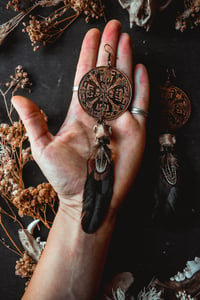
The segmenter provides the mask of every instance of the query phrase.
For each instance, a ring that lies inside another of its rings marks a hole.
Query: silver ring
[[[136,114],[140,114],[144,116],[145,117],[149,116],[148,115],[148,112],[145,111],[139,108],[135,107],[134,106],[131,110],[131,114],[134,114],[132,115]]]
[[[73,93],[74,91],[78,91],[79,86],[78,88],[78,86],[73,86],[72,89]]]

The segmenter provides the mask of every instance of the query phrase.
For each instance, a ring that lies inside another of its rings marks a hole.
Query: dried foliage
[[[176,21],[176,29],[181,31],[182,32],[186,30],[187,29],[193,29],[199,25],[200,23],[200,0],[185,0],[184,3],[184,10],[183,12],[178,14]]]
[[[18,191],[17,195],[13,198],[13,203],[18,209],[18,213],[21,218],[25,215],[31,216],[31,217],[40,219],[47,227],[49,227],[48,222],[46,219],[46,216],[47,204],[55,214],[55,212],[54,207],[57,200],[57,194],[49,183],[41,183],[43,184],[39,184],[36,188],[32,187],[25,189],[18,190]],[[44,218],[40,215],[43,214]]]
[[[26,11],[26,9],[27,9],[36,1],[32,0],[11,0],[9,1],[8,1],[7,5],[7,9],[11,7],[13,10],[17,12],[18,11]]]
[[[28,256],[25,252],[22,257],[18,260],[16,262],[15,270],[15,274],[21,277],[22,278],[31,278],[32,275],[34,271],[36,266],[36,262],[29,256]]]
[[[22,217],[25,215],[40,219],[49,229],[49,224],[46,217],[47,205],[55,215],[54,205],[57,200],[57,196],[51,185],[48,183],[42,183],[35,188],[33,187],[25,188],[23,180],[23,169],[26,163],[32,159],[31,150],[28,142],[28,139],[25,128],[21,120],[15,121],[12,119],[13,108],[12,104],[9,105],[8,97],[14,95],[19,88],[23,89],[28,88],[31,86],[27,73],[23,71],[22,66],[18,66],[15,70],[15,74],[10,76],[10,81],[5,83],[5,90],[0,89],[0,92],[3,98],[9,120],[11,124],[3,123],[0,124],[0,191],[4,199],[5,199],[17,207],[19,216]],[[46,121],[48,120],[42,110],[41,113]]]
[[[40,243],[39,239],[34,239],[32,232],[28,232],[19,220],[19,217],[28,216],[38,220],[33,222],[34,224],[40,221],[44,224],[47,229],[50,229],[54,217],[56,213],[57,204],[58,200],[57,195],[52,186],[48,183],[42,183],[35,187],[31,187],[25,188],[23,177],[23,167],[31,160],[33,160],[27,134],[23,124],[17,115],[10,100],[13,95],[20,89],[28,89],[30,92],[31,83],[27,73],[23,70],[22,66],[17,66],[13,75],[10,76],[10,80],[4,84],[0,84],[0,94],[3,99],[9,122],[0,124],[0,193],[4,202],[0,203],[0,225],[1,231],[0,242],[7,248],[21,257],[16,263],[16,275],[30,278],[34,271],[37,261],[30,254],[24,245],[31,245],[33,252],[39,250],[33,248],[36,246],[40,248],[45,242]],[[13,226],[20,232],[25,232],[23,239],[26,239],[23,244],[20,238],[20,241],[24,247],[23,251],[17,246],[19,238],[10,234],[5,224],[5,217],[13,221]],[[47,118],[43,111],[40,111],[46,122]],[[51,214],[50,221],[46,216]],[[18,210],[18,217],[16,211],[16,210]],[[14,5],[17,5],[17,0]]]
[[[0,45],[5,38],[21,21],[26,15],[29,15],[29,20],[28,24],[23,23],[24,27],[23,32],[27,32],[30,38],[34,51],[38,50],[41,46],[45,46],[46,44],[55,42],[74,21],[81,15],[85,15],[85,21],[88,23],[90,19],[97,19],[104,16],[104,7],[101,2],[101,0],[84,0],[86,1],[78,0],[42,0],[38,1],[28,0],[10,0],[7,5],[7,8],[11,8],[15,11],[20,13],[19,14],[4,24],[0,25]],[[41,16],[41,14],[35,15],[30,14],[34,9],[39,6],[43,8],[52,7],[52,12],[47,16]]]

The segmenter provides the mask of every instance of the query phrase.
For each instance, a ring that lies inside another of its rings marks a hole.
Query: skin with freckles
[[[115,120],[108,122],[112,129],[112,135],[110,147],[113,153],[114,167],[114,190],[109,211],[101,227],[95,234],[89,235],[83,232],[80,226],[82,205],[82,196],[87,172],[86,168],[88,159],[95,141],[95,136],[92,129],[95,123],[94,119],[84,112],[79,103],[77,93],[74,92],[69,110],[65,120],[58,133],[54,136],[50,133],[38,107],[32,101],[20,96],[13,97],[12,102],[24,123],[29,137],[34,158],[47,178],[58,194],[60,202],[58,212],[48,238],[45,249],[23,299],[94,299],[98,288],[109,243],[114,226],[117,211],[131,186],[139,168],[145,144],[145,117],[138,114],[133,116],[128,110]],[[129,35],[121,32],[121,25],[117,20],[112,20],[107,24],[101,38],[98,29],[91,29],[86,35],[83,42],[74,81],[74,87],[78,85],[84,74],[96,66],[106,65],[108,56],[103,46],[108,43],[113,48],[112,62],[120,70],[124,72],[132,84],[132,49]],[[147,111],[149,99],[149,84],[147,72],[144,66],[140,64],[135,67],[134,74],[134,95],[132,105]]]

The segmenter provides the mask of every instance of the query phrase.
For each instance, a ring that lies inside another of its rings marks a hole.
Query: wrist
[[[92,234],[87,234],[82,230],[81,223],[81,212],[74,217],[74,213],[75,209],[71,207],[69,208],[64,205],[67,201],[62,199],[44,250],[27,290],[23,300],[32,298],[39,299],[82,299],[84,300],[93,299],[97,292],[100,282],[104,264],[106,258],[110,240],[113,232],[116,216],[116,212],[110,209],[108,212],[102,225],[96,233]],[[48,270],[48,276],[44,276],[47,270]],[[40,285],[41,289],[35,288]],[[59,281],[54,279],[59,277]]]
[[[58,216],[56,217],[62,218],[63,225],[65,223],[68,228],[71,227],[71,230],[75,231],[80,233],[81,232],[87,236],[89,237],[96,236],[100,237],[101,235],[105,236],[106,235],[111,235],[113,231],[117,214],[117,209],[115,208],[110,207],[108,210],[102,223],[98,230],[94,233],[92,234],[88,234],[84,232],[81,225],[82,211],[82,195],[77,195],[72,198],[64,198],[59,197],[60,201],[60,204],[58,210]]]

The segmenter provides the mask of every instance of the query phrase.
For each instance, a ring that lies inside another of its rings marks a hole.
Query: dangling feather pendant
[[[156,188],[155,193],[155,204],[153,217],[163,220],[168,217],[174,215],[177,200],[179,185],[179,166],[177,158],[174,152],[174,145],[176,142],[175,135],[166,133],[160,136],[159,140],[160,146],[160,170],[159,181]]]
[[[107,146],[110,142],[111,131],[111,127],[107,125],[102,121],[99,121],[94,127],[93,129],[96,136],[96,144],[94,147],[93,152],[90,158],[87,163],[87,178],[84,189],[83,199],[82,220],[81,222],[83,230],[87,233],[94,233],[100,226],[104,218],[110,204],[113,192],[113,185],[114,181],[113,170],[113,166],[112,153],[109,147]]]

